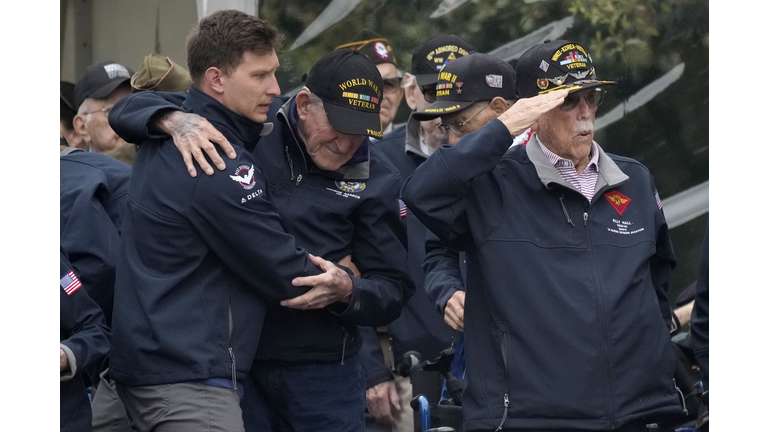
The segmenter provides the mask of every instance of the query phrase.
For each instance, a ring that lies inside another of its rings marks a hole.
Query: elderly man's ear
[[[73,125],[75,132],[83,138],[83,144],[91,141],[88,131],[85,125],[85,115],[79,114],[73,118]]]
[[[511,104],[507,102],[504,98],[496,96],[489,104],[489,108],[494,112],[496,117],[500,116],[504,112],[511,107]]]

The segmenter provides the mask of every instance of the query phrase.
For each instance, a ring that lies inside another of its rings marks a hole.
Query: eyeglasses
[[[113,107],[115,105],[108,105],[102,109],[94,111],[83,113],[84,114],[91,114],[100,112],[104,113],[104,115],[108,117],[108,115],[110,111]]]
[[[385,92],[389,92],[396,91],[401,88],[401,85],[402,79],[398,77],[391,77],[393,78],[389,78],[383,79],[383,85],[384,83],[383,89]]]
[[[578,106],[583,96],[587,103],[590,107],[598,107],[603,101],[605,93],[605,90],[601,88],[596,88],[569,93],[566,97],[563,103],[558,107],[564,111],[568,111]]]
[[[466,134],[465,126],[475,117],[486,108],[490,105],[489,101],[484,107],[471,116],[466,120],[462,122],[457,123],[445,124],[441,123],[438,127],[442,134],[448,135],[449,131],[458,136],[462,136]]]
[[[436,84],[434,84],[430,86],[420,86],[421,91],[424,96],[426,102],[431,103],[435,102],[436,100],[437,95]]]

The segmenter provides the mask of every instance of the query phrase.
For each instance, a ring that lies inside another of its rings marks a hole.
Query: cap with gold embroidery
[[[592,87],[617,84],[613,81],[600,81],[596,79],[595,69],[590,55],[580,44],[563,40],[545,41],[530,48],[519,58],[516,68],[518,93],[521,98],[527,98],[559,89],[579,90]]]
[[[418,50],[414,53],[412,58],[411,73],[416,76],[416,79],[419,86],[425,86],[433,84],[438,81],[438,75],[446,65],[458,58],[465,56],[475,51],[475,48],[470,44],[456,35],[450,34],[440,34],[424,42]]]
[[[477,102],[488,101],[500,96],[506,100],[516,100],[515,73],[514,68],[508,63],[492,55],[480,53],[474,53],[462,57],[448,64],[439,74],[436,85],[437,93],[436,101],[423,109],[412,113],[412,117],[416,120],[421,121],[429,120],[442,115],[462,111]]]
[[[305,86],[322,100],[324,108],[331,126],[339,132],[346,134],[365,135],[378,138],[382,138],[382,127],[380,117],[380,104],[383,88],[383,81],[377,68],[366,56],[356,50],[343,49],[330,52],[315,63],[307,76]]]
[[[375,64],[390,63],[397,66],[396,59],[392,47],[386,39],[381,37],[370,29],[363,29],[355,35],[352,42],[337,46],[335,50],[343,49],[345,48],[359,51]]]

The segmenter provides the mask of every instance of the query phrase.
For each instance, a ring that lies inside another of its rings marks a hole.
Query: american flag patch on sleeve
[[[400,215],[402,219],[403,218],[406,217],[407,212],[405,203],[400,199],[398,199]]]
[[[662,210],[662,204],[657,190],[656,189],[654,196],[655,194],[655,197],[659,210]]]
[[[81,284],[79,280],[73,272],[69,270],[69,272],[60,278],[60,284],[62,288],[68,294],[66,295],[71,295],[81,287]]]

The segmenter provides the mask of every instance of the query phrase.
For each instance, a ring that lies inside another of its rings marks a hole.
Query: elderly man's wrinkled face
[[[453,145],[464,136],[481,128],[488,122],[496,117],[494,112],[490,109],[485,109],[489,107],[489,102],[477,102],[465,110],[452,114],[445,115],[440,119],[442,120],[441,129],[447,134],[449,144]]]
[[[571,160],[578,165],[578,161],[583,161],[590,154],[594,133],[595,116],[599,102],[596,102],[595,92],[602,91],[594,88],[570,93],[563,107],[555,108],[541,116],[538,121],[537,133],[541,141],[554,153],[560,156]],[[575,105],[572,109],[561,109]],[[578,96],[578,103],[574,100]]]
[[[121,85],[105,99],[98,100],[94,99],[87,99],[82,103],[82,108],[75,121],[75,129],[87,144],[89,148],[92,152],[102,153],[122,146],[125,142],[113,131],[108,122],[108,117],[109,111],[113,105],[119,101],[122,97],[130,93],[130,87]]]
[[[405,85],[406,101],[412,110],[421,110],[430,104],[426,100],[415,79],[412,75],[406,73]],[[435,119],[420,122],[420,125],[424,132],[427,143],[432,149],[436,149],[441,145],[447,143],[447,137],[438,127],[442,121],[439,117]]]
[[[384,130],[393,121],[404,94],[401,84],[401,80],[398,76],[396,67],[390,63],[382,63],[376,65],[384,81],[383,96],[381,102],[381,109],[380,113],[382,126]]]
[[[306,110],[299,106],[299,131],[305,144],[307,152],[315,165],[324,170],[333,171],[338,169],[352,158],[366,137],[365,135],[353,135],[340,133],[332,127],[322,106],[315,106],[307,105]]]

